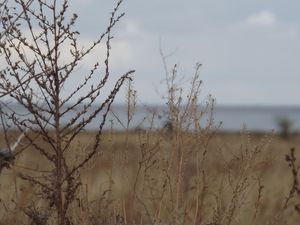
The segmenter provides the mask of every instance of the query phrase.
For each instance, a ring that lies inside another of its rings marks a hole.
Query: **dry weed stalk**
[[[177,65],[166,71],[168,92],[167,96],[168,104],[167,111],[168,125],[158,131],[153,125],[158,116],[155,112],[148,117],[149,123],[147,130],[139,130],[137,135],[132,133],[131,138],[136,137],[138,146],[129,148],[128,154],[129,170],[134,170],[135,176],[130,173],[126,175],[126,184],[132,179],[131,185],[123,192],[121,200],[117,203],[120,215],[124,220],[124,224],[180,224],[184,225],[207,224],[225,225],[244,224],[254,225],[259,224],[263,208],[264,182],[263,177],[265,168],[269,167],[270,161],[268,147],[270,140],[268,136],[264,137],[259,144],[252,143],[250,135],[246,135],[246,143],[241,145],[239,149],[227,149],[221,146],[219,152],[210,148],[211,141],[214,137],[218,126],[214,125],[213,112],[214,100],[209,97],[205,107],[199,108],[199,96],[201,84],[199,77],[200,64],[197,63],[195,75],[192,80],[189,93],[185,99],[184,91],[177,81]],[[128,146],[129,136],[125,134],[122,152]],[[131,204],[122,204],[125,195],[125,200]],[[276,220],[280,221],[283,214],[281,213]],[[278,212],[284,211],[287,207],[282,207]],[[246,216],[243,211],[251,211]],[[241,221],[244,215],[246,221]],[[123,165],[119,162],[114,163],[118,165]],[[139,158],[135,159],[138,153]]]
[[[299,179],[299,175],[298,170],[299,172],[299,167],[296,163],[295,148],[291,148],[289,154],[286,155],[286,161],[287,161],[291,171],[292,175],[293,182],[290,193],[290,198],[296,196],[297,199],[295,207],[296,212],[300,215],[300,188]]]
[[[56,212],[56,224],[60,225],[71,224],[71,219],[68,215],[69,206],[73,202],[80,183],[78,172],[83,167],[92,159],[99,149],[103,127],[111,105],[124,82],[129,79],[134,71],[130,71],[120,76],[107,96],[103,99],[103,90],[110,81],[110,46],[112,37],[111,32],[125,13],[117,14],[122,0],[117,1],[116,6],[112,12],[106,30],[89,46],[84,48],[78,45],[79,32],[73,29],[78,17],[75,13],[69,18],[68,14],[69,0],[60,1],[54,0],[49,1],[39,0],[16,0],[2,3],[1,21],[0,58],[6,63],[0,72],[0,93],[3,104],[2,114],[6,121],[25,134],[26,139],[38,154],[43,156],[50,164],[50,173],[40,173],[39,176],[24,173],[20,176],[39,188],[39,193],[48,204],[47,212]],[[91,70],[85,76],[81,83],[64,95],[64,89],[77,75],[75,71],[83,60],[98,46],[105,42],[106,54],[104,61],[104,71],[99,70],[101,63],[96,62]],[[83,148],[75,160],[69,155],[76,154],[71,147],[75,139],[91,122],[98,123],[98,129],[94,136],[94,141],[90,145]],[[34,224],[46,224],[46,219],[37,216],[44,215],[38,206],[25,209],[26,215],[30,217]],[[64,125],[62,119],[72,112],[74,114]],[[70,52],[68,60],[62,58],[63,52]],[[22,107],[21,112],[14,108],[12,104],[17,104]],[[101,115],[100,121],[96,121],[96,115]],[[36,142],[37,138],[42,139],[44,142]],[[28,129],[30,134],[24,132]]]
[[[162,223],[171,224],[201,224],[203,219],[202,210],[204,194],[206,190],[205,178],[205,173],[202,162],[204,162],[209,140],[213,134],[213,121],[212,112],[214,103],[213,99],[209,98],[205,107],[199,109],[199,98],[201,83],[199,72],[201,64],[196,65],[195,73],[191,81],[191,85],[186,97],[183,88],[179,85],[177,77],[178,73],[176,64],[169,72],[166,59],[162,54],[164,66],[166,70],[167,102],[167,121],[164,129],[158,130],[153,126],[154,122],[160,116],[155,113],[149,116],[149,124],[147,130],[143,131],[139,131],[138,139],[139,147],[139,156],[136,173],[133,184],[133,206],[129,223],[127,224],[158,224]],[[196,187],[191,189],[189,172],[196,176]],[[191,198],[192,194],[196,194],[196,198]],[[206,115],[207,123],[203,122]],[[195,167],[191,166],[197,163]]]

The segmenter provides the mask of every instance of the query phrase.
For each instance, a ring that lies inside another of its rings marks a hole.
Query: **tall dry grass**
[[[104,132],[100,151],[83,169],[80,174],[81,184],[68,213],[70,224],[114,225],[119,224],[161,224],[204,225],[208,224],[221,225],[266,225],[298,224],[299,216],[294,208],[297,203],[296,195],[298,192],[296,179],[298,175],[291,176],[289,167],[284,158],[287,149],[293,146],[300,147],[300,140],[298,135],[287,140],[277,138],[274,134],[250,134],[245,130],[238,134],[223,134],[218,132],[218,124],[214,124],[213,116],[214,100],[210,97],[205,100],[205,107],[199,108],[200,93],[201,85],[199,74],[200,65],[196,65],[196,74],[191,81],[190,89],[186,91],[179,85],[177,66],[166,72],[168,119],[163,127],[159,129],[153,125],[161,118],[158,112],[149,111],[149,115],[143,122],[147,129],[135,129],[131,125],[137,101],[137,94],[130,80],[127,86],[126,121],[121,121],[116,112],[112,112],[117,119],[115,123],[120,123],[125,127],[124,132],[119,132],[113,129]],[[51,214],[51,206],[38,195],[40,186],[36,186],[21,179],[19,174],[25,172],[34,177],[42,176],[53,169],[49,163],[29,149],[19,156],[10,170],[4,169],[1,175],[0,196],[0,220],[2,224],[51,224],[55,222]],[[76,161],[93,136],[93,132],[87,132],[79,135],[72,145],[73,152],[67,159]],[[295,159],[298,153],[294,151],[290,156],[292,171],[298,171]],[[38,139],[39,144],[47,145],[46,140]],[[18,135],[11,133],[11,138]],[[39,214],[35,219],[34,214]]]

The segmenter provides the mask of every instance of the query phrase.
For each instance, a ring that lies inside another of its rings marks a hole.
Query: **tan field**
[[[170,134],[164,131],[156,132],[141,131],[137,132],[108,132],[103,135],[101,147],[96,158],[92,161],[81,171],[80,176],[82,183],[69,213],[74,220],[73,224],[208,224],[213,222],[220,224],[252,225],[257,224],[297,224],[299,216],[294,208],[297,200],[294,196],[290,196],[293,180],[292,173],[285,158],[291,148],[300,149],[300,136],[296,135],[283,139],[274,134],[222,133],[215,134],[211,132]],[[9,169],[3,169],[0,177],[1,181],[0,208],[2,224],[21,224],[26,221],[27,217],[28,206],[38,207],[39,211],[45,208],[45,219],[51,207],[44,203],[41,196],[34,194],[39,191],[37,187],[31,183],[22,179],[22,174],[29,174],[36,177],[44,176],[47,171],[51,171],[46,160],[35,151],[28,149],[17,156],[13,166]],[[80,156],[76,152],[82,152],[83,148],[88,148],[94,133],[82,133],[74,143],[72,155],[68,159],[73,160]]]

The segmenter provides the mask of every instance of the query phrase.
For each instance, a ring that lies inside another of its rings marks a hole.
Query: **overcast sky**
[[[165,76],[159,52],[160,39],[165,53],[175,52],[169,60],[170,66],[174,63],[178,63],[180,67],[179,73],[184,76],[186,81],[192,74],[196,63],[199,62],[203,64],[201,74],[203,82],[203,96],[211,94],[216,98],[218,104],[243,105],[300,105],[300,0],[294,0],[180,0],[124,0],[121,10],[127,14],[113,32],[115,37],[112,47],[112,65],[115,71],[125,71],[129,69],[136,69],[135,86],[138,92],[138,103],[162,103],[161,97],[157,94],[157,90],[163,90],[161,82]],[[77,28],[81,31],[83,43],[91,40],[104,30],[110,12],[114,5],[114,0],[70,0],[71,10],[79,14],[79,19]]]

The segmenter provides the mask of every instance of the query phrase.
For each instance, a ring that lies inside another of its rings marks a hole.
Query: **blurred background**
[[[239,130],[245,125],[249,130],[270,131],[277,128],[282,121],[286,122],[295,131],[300,130],[300,93],[299,89],[300,79],[300,69],[299,65],[300,51],[300,19],[299,14],[300,2],[295,0],[286,1],[282,0],[254,0],[250,1],[228,0],[191,0],[187,1],[175,0],[154,0],[150,1],[136,0],[125,0],[121,8],[126,14],[113,33],[115,37],[112,43],[111,72],[116,77],[130,69],[136,69],[134,87],[137,91],[137,105],[164,105],[166,100],[162,98],[166,91],[163,81],[165,77],[160,48],[167,57],[167,62],[170,67],[175,63],[179,65],[178,74],[183,77],[180,81],[184,85],[193,75],[196,62],[202,63],[201,76],[203,81],[202,92],[203,99],[210,94],[216,99],[215,117],[216,121],[223,121],[222,128],[226,130]],[[77,27],[81,34],[81,44],[86,45],[104,30],[108,21],[109,13],[115,5],[115,1],[83,0],[75,0],[70,11],[76,12],[79,16]],[[98,49],[86,64],[87,68],[95,58],[104,57],[105,51]],[[124,103],[124,97],[121,94],[115,103],[120,104]]]

